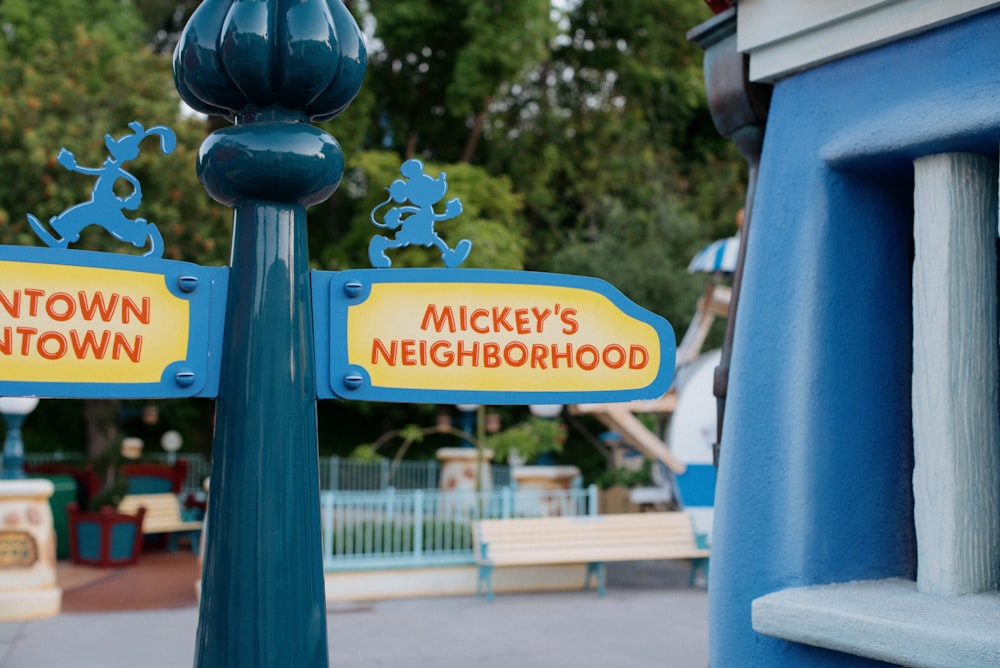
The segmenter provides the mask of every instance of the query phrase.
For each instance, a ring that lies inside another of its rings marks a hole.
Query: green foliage
[[[694,313],[696,302],[705,283],[704,277],[688,274],[686,270],[687,259],[693,255],[703,242],[698,236],[697,223],[691,215],[684,212],[668,198],[648,211],[630,211],[620,202],[609,203],[599,234],[587,235],[580,233],[552,256],[551,269],[558,272],[595,276],[605,279],[637,303],[667,318],[676,328],[683,327]],[[676,333],[679,339],[684,329],[680,329]]]
[[[494,177],[481,168],[470,165],[425,163],[425,173],[447,172],[449,188],[445,199],[459,198],[464,206],[461,216],[436,225],[436,231],[453,247],[462,237],[473,241],[473,252],[464,266],[509,269],[522,269],[525,248],[519,214],[522,199],[512,191],[511,181],[503,177]],[[376,227],[369,219],[372,209],[386,200],[388,186],[401,175],[399,155],[385,151],[364,151],[349,159],[344,181],[333,203],[328,207],[319,207],[310,214],[311,243],[322,268],[333,269],[370,266],[367,255],[368,241],[377,234],[391,235],[392,231]],[[395,267],[443,266],[438,250],[413,246],[389,253]]]
[[[92,459],[88,462],[102,484],[101,490],[88,499],[88,510],[95,511],[105,506],[117,508],[121,501],[128,492],[128,478],[119,470],[123,459],[120,453],[121,440]]]
[[[34,60],[44,67],[44,62],[38,58],[38,46],[50,43],[70,43],[75,39],[77,28],[85,25],[90,34],[99,35],[107,42],[110,55],[123,56],[140,44],[142,24],[131,3],[120,0],[53,0],[45,2],[36,2],[32,0],[4,0],[0,5],[0,24],[3,34],[0,40],[0,53],[4,56],[3,60]]]
[[[523,0],[500,3],[489,0],[369,0],[370,10],[378,24],[377,35],[382,47],[372,52],[368,81],[380,102],[374,123],[381,131],[377,140],[382,146],[393,148],[405,156],[422,155],[442,161],[468,160],[475,147],[477,124],[471,117],[486,115],[490,102],[506,83],[535,67],[543,58],[546,42],[554,28],[549,20],[550,0]]]
[[[424,432],[422,428],[416,425],[410,424],[401,429],[399,436],[402,440],[409,442],[416,442],[418,443],[422,441],[424,437]]]
[[[76,0],[54,0],[42,4],[8,0],[0,4],[1,50],[11,57],[0,60],[0,142],[0,211],[0,243],[20,245],[37,244],[24,216],[29,212],[44,220],[90,197],[94,178],[70,172],[55,162],[61,146],[73,152],[81,165],[98,166],[108,157],[103,135],[121,136],[129,133],[127,123],[136,119],[147,127],[160,124],[174,128],[179,145],[170,156],[161,155],[151,140],[140,157],[126,166],[142,183],[143,202],[135,214],[157,224],[165,240],[165,257],[207,264],[222,264],[228,255],[227,231],[232,213],[214,204],[199,184],[194,170],[195,155],[206,130],[203,123],[179,118],[179,97],[173,86],[169,59],[150,53],[139,41],[142,25],[127,2],[104,0],[95,4]],[[98,227],[87,228],[77,248],[139,252],[111,237]]]
[[[348,458],[362,462],[373,462],[385,459],[385,457],[377,453],[372,444],[358,444],[350,453]]]
[[[347,3],[363,26],[371,26],[368,74],[360,95],[343,115],[323,125],[344,147],[348,171],[331,201],[310,209],[310,254],[317,267],[336,270],[368,266],[367,241],[381,231],[369,222],[371,208],[383,201],[404,157],[420,156],[430,173],[447,172],[450,198],[459,196],[466,211],[437,230],[450,245],[469,237],[474,247],[466,266],[557,271],[602,276],[638,303],[667,317],[681,335],[705,280],[685,274],[686,262],[704,243],[733,233],[735,212],[742,206],[746,167],[731,144],[717,135],[709,114],[702,81],[700,51],[685,40],[685,31],[711,15],[702,3],[685,0],[580,0],[553,8],[549,0],[372,0]],[[129,121],[172,126],[179,137],[176,151],[165,157],[150,143],[128,169],[141,180],[144,198],[136,214],[159,225],[168,257],[209,265],[227,262],[232,212],[213,203],[197,181],[194,163],[199,144],[214,125],[181,118],[167,55],[180,19],[198,4],[193,0],[1,0],[0,9],[0,244],[38,244],[25,221],[29,212],[44,220],[89,197],[94,179],[62,169],[54,160],[61,146],[73,151],[83,165],[98,165],[105,159],[104,134],[122,135]],[[322,449],[339,453],[406,424],[431,424],[433,407],[323,401],[319,406]],[[435,249],[413,248],[391,252],[394,266],[442,266]],[[212,405],[205,401],[174,416],[208,440]],[[119,252],[130,250],[97,228],[87,231],[78,247]],[[423,456],[432,451],[436,436],[413,447]],[[81,402],[50,402],[78,412]]]
[[[736,211],[742,206],[745,166],[729,142],[719,137],[710,118],[702,78],[700,50],[683,39],[685,31],[710,15],[703,5],[675,0],[640,0],[632,4],[608,0],[582,0],[567,9],[559,39],[553,40],[546,62],[528,77],[510,81],[504,96],[497,101],[483,149],[484,163],[491,172],[507,174],[525,201],[524,215],[532,242],[525,263],[526,268],[603,276],[641,305],[666,316],[681,333],[691,317],[705,277],[688,277],[685,264],[698,249],[713,239],[733,234]]]
[[[546,42],[554,34],[554,27],[548,17],[551,0],[520,0],[516,2],[497,3],[491,0],[470,2],[462,25],[469,39],[456,54],[453,79],[446,92],[449,113],[455,116],[473,114],[483,110],[481,104],[492,99],[504,83],[516,79],[541,62],[546,55]]]
[[[613,468],[606,471],[598,477],[595,483],[600,488],[605,490],[614,487],[619,486],[629,488],[648,486],[652,485],[653,482],[651,470],[652,466],[650,460],[645,460],[640,470],[636,471],[622,467]]]
[[[507,461],[514,450],[527,461],[532,461],[542,454],[548,452],[560,453],[566,438],[566,427],[559,420],[539,418],[532,416],[524,421],[487,438],[487,447],[493,450],[497,461]]]

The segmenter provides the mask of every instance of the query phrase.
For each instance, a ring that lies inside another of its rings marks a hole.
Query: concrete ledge
[[[887,580],[846,583],[784,590],[755,599],[752,604],[752,624],[754,630],[765,635],[917,668],[946,668],[954,666],[1000,666],[1000,592],[951,597],[917,593],[914,581],[891,579]]]
[[[329,572],[325,574],[327,602],[346,602],[446,596],[470,596],[475,594],[478,570],[475,566],[455,566],[450,567],[404,568],[378,570]],[[524,592],[579,590],[583,588],[587,568],[582,565],[564,566],[544,566],[495,568],[492,577],[494,594],[501,595],[505,593]]]
[[[61,609],[62,595],[62,590],[55,587],[50,588],[18,591],[10,591],[0,592],[0,622],[27,621],[51,617],[59,614]]]

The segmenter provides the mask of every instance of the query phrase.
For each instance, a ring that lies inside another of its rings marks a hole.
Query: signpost
[[[188,263],[151,258],[68,250],[0,246],[0,396],[28,396],[96,398],[120,398],[216,396],[218,388],[218,364],[229,269],[202,267]]]
[[[175,78],[182,97],[195,109],[237,121],[207,137],[199,153],[198,176],[214,199],[235,209],[231,268],[210,268],[160,259],[164,242],[154,224],[124,215],[139,206],[140,184],[121,165],[137,156],[144,138],[156,136],[164,153],[174,150],[174,135],[168,128],[130,123],[131,135],[106,141],[110,155],[101,167],[81,167],[65,148],[56,159],[66,169],[97,176],[92,198],[43,223],[29,214],[30,225],[49,248],[0,247],[0,395],[125,398],[217,397],[217,413],[201,604],[195,662],[199,667],[327,666],[326,613],[320,542],[316,398],[409,402],[521,404],[623,401],[658,397],[670,387],[675,359],[674,333],[667,321],[633,304],[611,285],[592,278],[525,272],[457,269],[472,249],[469,239],[450,246],[432,228],[462,213],[459,199],[445,201],[446,177],[425,175],[420,160],[406,160],[379,209],[393,203],[377,226],[392,233],[373,237],[368,252],[375,269],[309,273],[305,209],[332,195],[343,173],[344,157],[335,139],[307,122],[331,119],[346,108],[361,87],[367,57],[360,31],[340,0],[305,0],[293,3],[220,0],[202,3],[193,14],[175,52]],[[148,250],[144,258],[67,249],[87,225],[99,225],[117,239]],[[446,269],[392,269],[388,252],[413,244],[439,248]],[[115,182],[132,186],[127,198],[114,194]]]
[[[319,397],[406,402],[518,404],[623,401],[661,396],[669,387],[674,367],[675,339],[668,321],[637,306],[607,282],[587,277],[516,271],[457,269],[395,269],[313,273]]]

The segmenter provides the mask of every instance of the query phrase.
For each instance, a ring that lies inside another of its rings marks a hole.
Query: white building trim
[[[958,666],[1000,666],[1000,593],[948,597],[916,593],[915,582],[896,579],[882,581],[847,583],[785,590],[756,599],[752,602],[753,629],[759,633],[914,668],[954,668]]]
[[[750,77],[751,81],[772,82],[788,74],[938,26],[1000,5],[999,0],[812,0],[806,3],[799,0],[742,0],[738,6],[738,50],[750,54]]]
[[[914,450],[913,496],[917,544],[917,588],[920,592],[953,596],[996,590],[1000,579],[1000,418],[997,413],[998,386],[997,279],[996,257],[997,219],[997,157],[953,153],[921,157],[914,162],[913,372],[912,391]]]

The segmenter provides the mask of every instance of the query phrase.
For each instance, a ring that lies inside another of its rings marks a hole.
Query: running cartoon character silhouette
[[[380,228],[398,230],[393,238],[377,235],[372,238],[369,245],[369,258],[373,267],[384,268],[392,266],[385,250],[403,247],[413,244],[428,247],[434,246],[438,248],[446,266],[450,268],[458,266],[468,257],[472,244],[468,239],[461,240],[453,250],[434,231],[434,223],[454,218],[462,213],[462,203],[456,198],[446,202],[444,213],[436,213],[433,206],[442,200],[448,188],[445,173],[441,172],[436,179],[423,173],[423,163],[416,159],[409,159],[401,165],[400,172],[405,179],[396,179],[388,189],[389,197],[373,209],[370,217],[373,224]],[[376,212],[391,202],[402,204],[408,200],[413,206],[393,206],[384,216],[384,224],[376,221]]]
[[[142,218],[130,219],[124,215],[124,210],[137,210],[143,197],[138,179],[122,168],[122,164],[139,156],[141,141],[151,135],[159,135],[161,151],[169,155],[176,147],[176,136],[170,128],[158,126],[145,130],[139,122],[132,121],[128,126],[134,132],[117,140],[106,134],[105,143],[111,156],[98,168],[85,167],[77,164],[74,154],[63,147],[57,157],[58,163],[70,171],[97,177],[90,200],[73,206],[50,219],[49,225],[59,237],[49,232],[33,214],[27,214],[28,221],[38,237],[49,247],[67,248],[69,243],[79,240],[81,231],[90,224],[101,226],[119,240],[141,248],[148,243],[149,249],[144,255],[148,257],[163,257],[163,240],[156,226]],[[132,193],[123,197],[115,194],[114,185],[121,178],[132,187]]]

